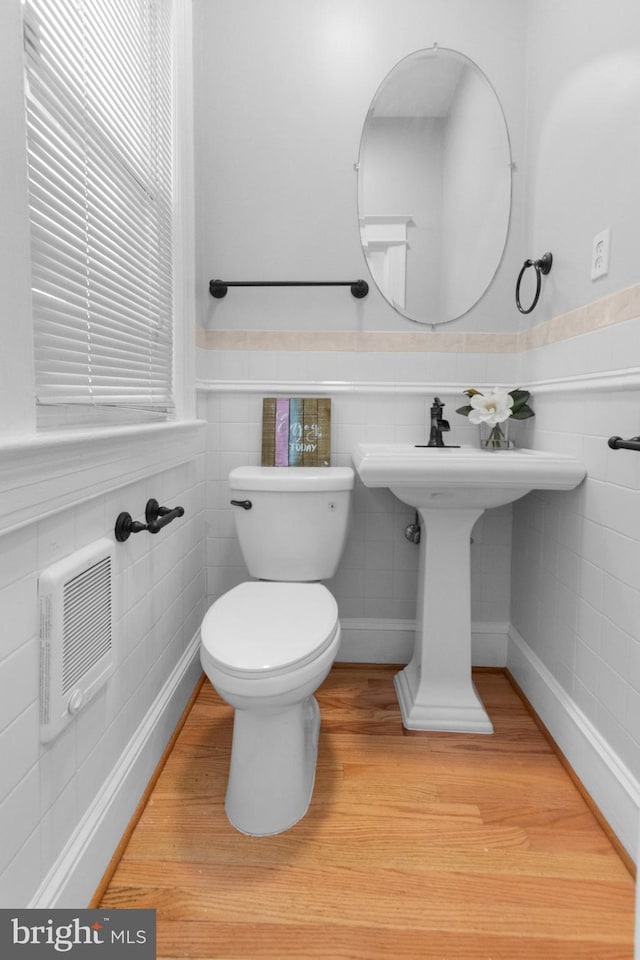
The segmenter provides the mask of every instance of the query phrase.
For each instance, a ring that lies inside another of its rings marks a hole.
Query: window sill
[[[149,474],[170,468],[193,458],[204,450],[205,421],[189,420],[100,429],[53,431],[20,439],[10,438],[0,441],[0,496],[1,500],[0,533],[31,523],[47,515],[141,478]]]

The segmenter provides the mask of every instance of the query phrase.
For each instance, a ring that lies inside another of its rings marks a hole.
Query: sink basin
[[[359,443],[351,455],[360,480],[368,487],[388,487],[397,497],[417,510],[421,523],[416,634],[412,660],[394,679],[404,725],[409,729],[492,734],[493,725],[473,685],[471,674],[471,621],[470,542],[472,527],[485,509],[509,503],[536,489],[566,491],[575,488],[586,475],[584,465],[571,457],[527,449],[496,451],[470,447],[425,448],[407,444]]]
[[[475,507],[483,509],[499,506],[514,501],[534,489],[571,490],[584,478],[585,468],[579,461],[564,455],[526,449],[496,451],[470,447],[426,448],[408,444],[382,443],[358,443],[353,452],[353,462],[362,482],[369,487],[387,487],[402,501],[414,507],[437,508]]]

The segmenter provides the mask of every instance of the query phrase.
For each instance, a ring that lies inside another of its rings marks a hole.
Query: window
[[[26,0],[24,18],[36,390],[40,422],[46,426],[49,410],[54,409],[56,426],[73,409],[77,419],[137,420],[166,418],[173,413],[172,381],[173,325],[173,189],[171,0]]]

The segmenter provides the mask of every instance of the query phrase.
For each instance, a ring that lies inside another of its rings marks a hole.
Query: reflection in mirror
[[[358,164],[358,204],[361,241],[371,275],[384,297],[401,315],[418,322],[436,324],[450,321],[464,315],[482,298],[492,281],[501,260],[507,237],[511,199],[511,155],[506,123],[499,100],[486,77],[472,61],[458,52],[436,47],[415,52],[398,63],[386,77],[374,97],[363,127]]]

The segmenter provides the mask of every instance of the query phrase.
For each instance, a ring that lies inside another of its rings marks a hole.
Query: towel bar
[[[618,436],[611,436],[608,441],[608,445],[610,448],[615,450],[620,449],[624,449],[640,451],[640,436],[631,438],[629,440],[625,440]]]
[[[216,299],[224,298],[228,291],[228,287],[284,286],[349,286],[353,297],[357,299],[362,299],[369,293],[369,287],[366,281],[361,279],[354,281],[225,281],[217,279],[209,281],[209,293]]]

